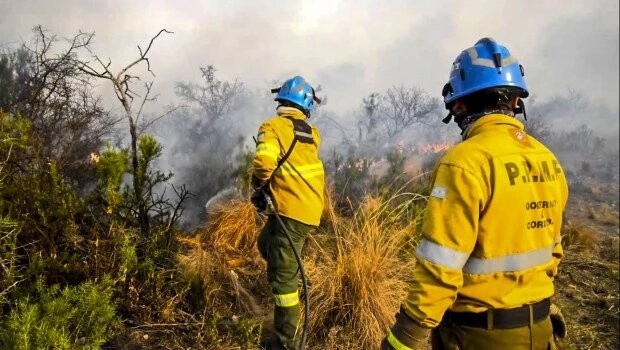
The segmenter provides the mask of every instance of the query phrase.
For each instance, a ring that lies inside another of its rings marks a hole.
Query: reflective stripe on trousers
[[[388,335],[387,339],[390,345],[396,350],[413,350],[413,349],[407,346],[402,343],[394,336],[392,332],[391,331]]]
[[[273,296],[275,305],[277,306],[284,307],[291,307],[296,305],[299,304],[299,295],[297,291],[296,292],[285,294],[274,294]]]

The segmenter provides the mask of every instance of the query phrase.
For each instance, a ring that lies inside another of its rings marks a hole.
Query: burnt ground
[[[589,179],[573,179],[570,184],[571,194],[567,210],[563,233],[563,242],[565,253],[556,282],[556,290],[555,303],[560,306],[568,323],[568,337],[560,342],[561,349],[616,349],[620,348],[619,335],[619,246],[618,183],[607,183]]]

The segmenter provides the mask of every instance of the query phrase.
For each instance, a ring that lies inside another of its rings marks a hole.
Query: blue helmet
[[[515,57],[511,55],[507,48],[499,44],[491,38],[482,38],[475,45],[461,52],[452,65],[449,81],[445,86],[442,93],[446,107],[458,99],[476,92],[490,88],[499,87],[513,87],[521,91],[520,96],[524,98],[529,95],[524,78],[524,70]]]
[[[314,102],[320,103],[321,101],[315,96],[315,92],[312,86],[304,80],[304,78],[300,76],[296,76],[290,79],[289,79],[279,88],[272,89],[271,92],[277,94],[275,101],[288,101],[298,106],[307,113],[314,109]]]

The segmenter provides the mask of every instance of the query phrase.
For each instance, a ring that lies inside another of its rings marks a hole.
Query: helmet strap
[[[524,102],[522,99],[519,99],[517,103],[518,103],[518,107],[514,109],[514,114],[523,114],[525,120],[527,121],[527,115]]]

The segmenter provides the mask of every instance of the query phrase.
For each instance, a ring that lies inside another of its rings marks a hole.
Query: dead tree
[[[148,237],[150,232],[147,198],[144,193],[145,187],[144,179],[138,176],[139,161],[137,145],[139,136],[139,124],[144,105],[156,98],[150,96],[151,92],[152,82],[144,84],[146,91],[140,101],[137,112],[134,111],[134,99],[140,96],[132,90],[132,82],[141,78],[130,74],[131,70],[140,64],[144,62],[148,71],[154,76],[148,56],[154,42],[162,33],[173,33],[165,29],[161,29],[150,41],[147,47],[143,50],[139,45],[137,46],[139,54],[138,58],[128,64],[115,74],[110,71],[111,59],[108,59],[106,63],[96,54],[92,51],[90,45],[85,45],[84,48],[91,54],[94,61],[76,61],[80,70],[94,77],[109,80],[112,84],[116,96],[122,105],[128,122],[131,139],[131,159],[133,174],[133,188],[135,197],[137,202],[138,220],[142,237]],[[170,114],[173,111],[167,111],[164,115]]]
[[[176,94],[192,106],[197,106],[195,113],[201,116],[202,123],[201,124],[201,133],[206,136],[210,137],[219,132],[217,125],[218,122],[239,108],[241,104],[241,97],[247,94],[243,83],[237,80],[231,81],[223,81],[216,77],[216,68],[212,65],[200,68],[201,73],[204,80],[203,84],[199,84],[184,82],[176,82]]]
[[[384,124],[388,136],[392,137],[413,124],[426,121],[424,120],[435,111],[437,104],[435,100],[422,90],[417,88],[406,88],[403,86],[397,86],[388,89],[381,99],[378,107],[378,111],[381,116],[380,118]]]
[[[372,93],[362,100],[362,113],[358,119],[358,142],[361,142],[366,137],[376,130],[379,120],[377,113],[381,99],[381,95],[377,92]]]
[[[47,32],[40,26],[34,26],[33,31],[33,39],[16,49],[0,53],[0,110],[23,117],[30,122],[32,132],[40,142],[38,147],[41,157],[55,163],[60,173],[67,177],[76,190],[82,190],[95,180],[94,170],[87,163],[88,154],[98,151],[104,143],[104,138],[111,134],[118,120],[114,119],[98,97],[93,95],[92,90],[91,77],[83,72],[74,64],[77,53],[90,44],[93,34],[81,33],[63,42],[55,35]]]

